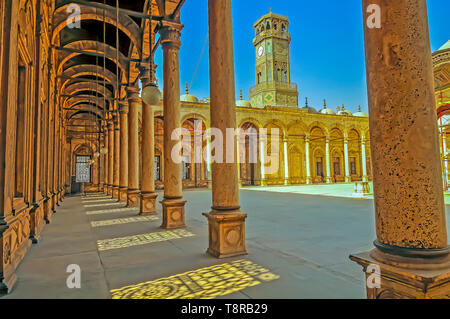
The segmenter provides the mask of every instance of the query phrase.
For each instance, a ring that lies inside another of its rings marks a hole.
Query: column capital
[[[120,100],[118,104],[119,106],[119,110],[120,114],[128,114],[129,110],[129,106],[127,101],[125,100],[121,100],[121,102]]]
[[[349,139],[346,135],[344,138],[344,144],[348,144],[349,140]]]
[[[139,103],[141,102],[141,98],[139,94],[140,92],[140,88],[133,86],[129,86],[126,88],[128,100],[131,103]]]
[[[155,74],[158,66],[154,63],[152,63],[152,70],[150,70],[150,63],[147,61],[143,61],[142,63],[141,61],[139,68],[140,72],[139,77],[141,81],[142,85],[142,89],[148,86],[152,83],[150,79],[151,79],[151,71],[152,71],[154,80],[156,78]]]
[[[180,37],[181,35],[181,30],[185,27],[181,24],[175,22],[167,21],[162,21],[162,26],[159,32],[161,37],[161,44],[163,49],[179,49],[181,45]]]

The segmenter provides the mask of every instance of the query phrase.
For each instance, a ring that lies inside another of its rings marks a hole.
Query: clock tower
[[[262,17],[254,24],[255,36],[253,43],[255,48],[256,60],[256,86],[252,87],[249,94],[250,100],[252,106],[262,108],[266,106],[289,107],[298,108],[298,94],[297,85],[290,82],[290,44],[289,21],[286,17],[272,13],[272,12]]]

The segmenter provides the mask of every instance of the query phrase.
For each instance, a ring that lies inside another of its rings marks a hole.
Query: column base
[[[103,193],[106,195],[108,195],[108,192],[109,186],[105,184],[103,189]]]
[[[163,209],[162,215],[163,219],[162,223],[161,228],[167,229],[182,228],[186,226],[185,221],[185,205],[186,201],[181,198],[179,199],[165,199],[161,202]]]
[[[52,193],[51,198],[51,208],[54,214],[55,212],[56,214],[56,210],[57,198],[56,194]]]
[[[376,248],[374,250],[367,252],[351,255],[350,259],[363,267],[367,284],[366,289],[368,299],[450,299],[450,255],[433,258],[415,258],[398,256],[385,253]],[[368,271],[368,267],[372,265],[378,266],[380,271],[379,280],[375,286],[373,283],[375,274],[372,269]]]
[[[119,199],[119,196],[120,190],[118,186],[113,186],[112,189],[112,197],[118,199]]]
[[[352,181],[351,177],[349,176],[345,176],[345,183],[351,183]]]
[[[334,179],[330,177],[326,177],[326,179],[325,179],[327,184],[331,184],[334,180]]]
[[[123,202],[127,202],[127,196],[128,198],[127,192],[128,194],[128,188],[124,187],[120,187],[122,188],[119,188],[119,201]]]
[[[44,218],[46,223],[49,224],[51,223],[52,219],[53,212],[51,208],[51,200],[52,199],[48,198],[44,200]]]
[[[247,254],[246,248],[245,225],[245,220],[248,216],[239,210],[225,213],[213,210],[212,212],[202,214],[208,219],[209,231],[209,247],[207,251],[209,254],[217,258],[225,258]]]
[[[31,210],[30,213],[30,238],[33,244],[38,243],[41,233],[44,228],[45,224],[44,209],[43,204],[41,205],[35,204]]]
[[[144,216],[152,215],[156,215],[157,214],[156,207],[156,199],[158,195],[154,192],[148,193],[142,193],[141,191],[140,202],[140,211],[139,215]]]
[[[306,184],[310,185],[311,183],[312,185],[312,178],[311,177],[307,177],[306,180]]]
[[[127,196],[127,207],[139,207],[140,205],[139,201],[140,197],[140,191],[138,190],[132,190],[128,189]]]

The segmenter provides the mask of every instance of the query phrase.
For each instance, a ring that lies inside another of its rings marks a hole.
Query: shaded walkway
[[[161,212],[155,217],[138,218],[136,209],[124,209],[124,205],[104,197],[98,198],[66,197],[54,218],[54,222],[46,227],[39,245],[33,245],[17,272],[19,279],[13,292],[3,298],[99,298],[124,297],[180,298],[193,297],[208,298],[219,297],[232,298],[365,298],[365,293],[360,268],[348,259],[350,252],[370,250],[370,242],[374,237],[373,231],[372,202],[347,199],[294,194],[241,191],[242,210],[249,213],[247,224],[247,242],[249,255],[222,260],[215,259],[205,253],[208,244],[206,219],[200,214],[209,210],[211,199],[210,191],[185,191],[187,229],[168,232],[159,228]],[[79,264],[81,272],[81,289],[68,289],[66,285],[66,267],[70,264]]]

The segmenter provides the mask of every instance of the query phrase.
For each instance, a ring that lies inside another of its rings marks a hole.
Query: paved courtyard
[[[182,230],[166,231],[160,228],[161,212],[155,217],[139,218],[136,210],[125,209],[123,204],[104,197],[66,197],[53,222],[45,228],[40,243],[32,247],[17,271],[18,281],[12,293],[2,298],[258,298],[365,298],[362,268],[348,259],[349,254],[371,249],[375,234],[372,200],[364,200],[273,191],[272,189],[241,190],[242,211],[248,213],[247,226],[247,241],[248,255],[222,260],[212,258],[205,253],[207,246],[207,222],[201,213],[210,211],[212,193],[208,190],[185,191],[187,228]],[[67,289],[66,281],[69,274],[65,270],[69,264],[78,264],[81,269],[81,289]]]

